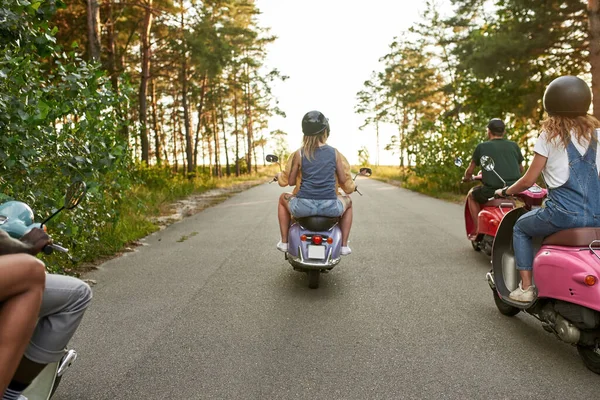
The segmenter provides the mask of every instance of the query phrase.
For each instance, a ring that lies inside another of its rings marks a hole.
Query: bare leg
[[[293,195],[289,193],[284,193],[279,197],[278,210],[278,216],[280,228],[281,238],[282,243],[288,243],[288,232],[291,219],[289,208],[289,202]]]
[[[468,195],[467,199],[468,205],[474,225],[475,231],[476,232],[478,232],[478,215],[480,211],[481,208],[479,203],[474,199],[472,188]]]
[[[338,196],[344,205],[345,210],[340,219],[340,227],[342,234],[342,246],[348,246],[348,241],[351,228],[352,224],[353,216],[352,202],[350,196]]]
[[[527,290],[532,284],[532,271],[530,270],[519,270],[522,282],[522,288],[523,290]]]
[[[4,392],[11,381],[36,325],[42,299],[45,282],[45,268],[43,263],[35,257],[24,254],[14,254],[0,257],[0,314],[0,367],[0,394]]]

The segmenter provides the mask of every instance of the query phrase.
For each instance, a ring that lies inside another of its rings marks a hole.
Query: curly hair
[[[321,143],[325,143],[328,137],[328,131],[324,130],[323,132],[315,136],[303,136],[303,152],[306,156],[309,161],[313,160],[315,150],[318,148]]]
[[[571,140],[571,133],[574,133],[575,137],[580,144],[590,143],[596,146],[596,141],[591,138],[597,138],[596,129],[600,128],[600,121],[591,115],[573,117],[559,116],[555,115],[547,117],[541,124],[542,131],[546,132],[548,142],[556,144],[560,143],[566,148]]]

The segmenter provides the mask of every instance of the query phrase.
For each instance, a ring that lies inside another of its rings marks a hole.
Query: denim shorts
[[[331,199],[321,200],[311,199],[292,197],[289,203],[289,208],[292,215],[297,218],[313,216],[338,217],[342,215],[344,208],[340,199]]]

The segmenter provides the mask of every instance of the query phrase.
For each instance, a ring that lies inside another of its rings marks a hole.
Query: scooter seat
[[[585,228],[578,228],[563,230],[553,234],[547,237],[543,240],[542,245],[556,245],[574,247],[588,247],[592,242],[596,240],[600,241],[600,228],[592,227],[587,227]]]
[[[489,207],[512,206],[513,208],[517,205],[515,205],[515,201],[511,199],[502,198],[500,199],[494,199],[483,204],[482,207]]]
[[[314,216],[295,219],[304,229],[314,231],[326,231],[332,228],[339,221],[339,217],[332,217]]]

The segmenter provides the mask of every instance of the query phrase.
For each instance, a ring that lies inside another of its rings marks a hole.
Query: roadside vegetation
[[[439,197],[467,190],[469,185],[457,186],[464,169],[454,167],[454,158],[459,157],[468,162],[477,144],[487,139],[485,126],[491,118],[502,118],[507,124],[507,138],[519,144],[527,161],[532,154],[532,146],[539,133],[540,123],[545,117],[542,101],[545,88],[556,77],[564,75],[578,75],[589,82],[593,92],[593,108],[596,118],[600,116],[600,2],[596,0],[547,0],[528,2],[520,0],[462,0],[432,1],[423,1],[423,17],[409,29],[390,40],[389,51],[380,58],[380,67],[365,78],[363,89],[357,93],[356,112],[364,116],[363,128],[374,133],[373,141],[377,143],[377,152],[390,151],[398,157],[399,173],[394,177],[406,187]],[[397,133],[388,143],[380,143],[379,132],[383,126],[393,127]],[[373,177],[379,178],[387,173],[383,170]]]
[[[0,202],[15,199],[30,204],[39,222],[61,206],[67,186],[78,179],[87,183],[88,193],[84,203],[75,210],[64,212],[47,226],[53,239],[71,250],[72,264],[58,254],[45,258],[50,269],[65,268],[75,273],[79,264],[118,252],[127,244],[158,229],[152,218],[166,212],[170,203],[188,195],[245,181],[257,181],[272,173],[263,160],[266,147],[274,148],[281,156],[286,154],[286,132],[265,132],[267,119],[274,114],[281,114],[269,88],[272,81],[287,78],[275,70],[267,70],[263,63],[267,45],[275,39],[256,23],[257,9],[252,1],[236,0],[195,3],[152,0],[126,2],[90,0],[86,2],[55,0],[0,0]]]

